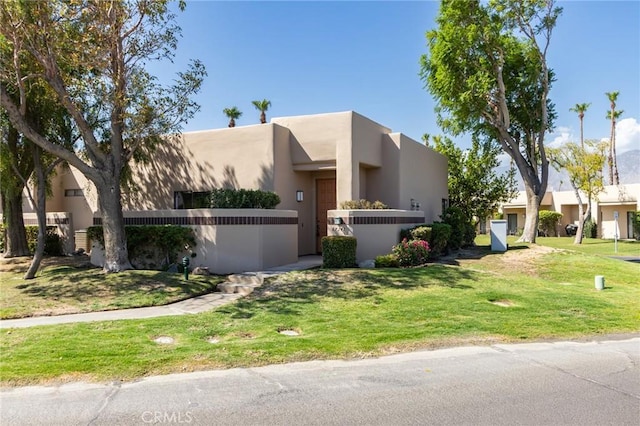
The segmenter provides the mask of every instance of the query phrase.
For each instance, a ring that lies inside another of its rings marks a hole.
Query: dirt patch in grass
[[[536,264],[539,259],[550,253],[557,252],[563,250],[536,244],[524,244],[512,246],[504,253],[500,253],[492,252],[488,246],[477,246],[462,249],[457,252],[439,259],[437,263],[483,269],[502,274],[509,274],[515,271],[531,276],[537,276],[537,270]]]

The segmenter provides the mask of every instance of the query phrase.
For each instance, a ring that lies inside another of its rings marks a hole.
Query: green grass
[[[204,314],[143,320],[76,324],[8,330],[0,335],[0,378],[4,386],[81,380],[91,381],[130,380],[143,376],[215,368],[251,366],[302,360],[375,356],[408,350],[452,345],[581,337],[598,334],[636,332],[640,329],[640,265],[577,252],[557,252],[542,254],[540,248],[515,245],[507,254],[492,254],[486,246],[475,250],[470,258],[456,258],[451,265],[433,264],[425,268],[369,270],[315,270],[288,274],[266,284],[255,293],[235,303]],[[603,291],[594,290],[595,273],[605,275],[607,288]],[[152,339],[168,335],[176,340],[172,345],[158,345]],[[300,336],[288,337],[277,332],[286,329],[298,331]],[[491,302],[501,302],[510,306],[500,306]],[[214,337],[218,343],[208,343]]]
[[[536,242],[541,245],[568,250],[576,251],[589,254],[604,256],[633,256],[640,257],[640,241],[634,240],[619,240],[617,243],[617,253],[614,240],[604,239],[583,238],[582,244],[574,245],[574,237],[538,237]],[[490,235],[479,235],[476,239],[476,243],[480,245],[490,245]],[[518,237],[509,236],[507,240],[510,247],[513,245],[519,245],[516,241]]]
[[[48,262],[61,263],[48,266],[40,271],[36,279],[30,280],[23,280],[24,271],[28,266],[27,262],[4,265],[4,271],[0,273],[0,318],[5,319],[44,315],[51,315],[99,311],[161,305],[214,291],[217,284],[224,280],[221,276],[190,276],[189,281],[184,281],[183,275],[156,271],[128,271],[118,274],[103,274],[100,269],[90,267],[85,263],[81,265],[70,263],[74,258],[49,258]]]

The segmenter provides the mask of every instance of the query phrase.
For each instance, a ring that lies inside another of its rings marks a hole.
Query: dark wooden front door
[[[319,254],[322,250],[321,241],[322,237],[327,236],[327,211],[329,210],[336,209],[336,180],[334,177],[329,179],[316,179],[316,186],[316,250]]]

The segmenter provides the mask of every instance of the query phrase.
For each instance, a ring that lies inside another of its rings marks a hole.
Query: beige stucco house
[[[599,194],[596,200],[592,200],[592,217],[598,225],[598,237],[608,239],[618,238],[623,239],[630,239],[634,238],[632,223],[633,212],[640,211],[640,184],[606,186],[603,192]],[[563,215],[561,221],[559,235],[565,235],[564,227],[568,224],[577,224],[579,217],[578,203],[574,191],[555,191],[546,193],[541,203],[541,210],[550,210],[559,212]],[[516,198],[502,206],[502,211],[507,224],[509,233],[515,234],[524,227],[526,204],[525,192],[520,192]],[[584,209],[588,201],[586,195],[581,194]]]
[[[297,211],[297,239],[298,255],[317,253],[320,249],[320,238],[327,234],[327,211],[339,208],[343,201],[359,199],[380,200],[392,209],[424,211],[424,222],[438,220],[447,197],[447,161],[445,157],[422,144],[375,122],[353,111],[313,115],[273,118],[271,123],[184,133],[169,139],[155,151],[151,164],[134,166],[133,174],[137,188],[124,198],[124,211],[143,211],[196,208],[203,207],[203,192],[222,187],[269,190],[277,193],[282,200],[277,209]],[[94,187],[76,170],[71,168],[60,171],[53,185],[53,196],[48,203],[48,211],[72,212],[74,229],[79,230],[92,225],[98,212]]]

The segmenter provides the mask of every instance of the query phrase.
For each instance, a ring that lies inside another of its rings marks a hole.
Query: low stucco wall
[[[124,212],[126,225],[163,225],[167,224],[193,227],[196,237],[197,245],[192,249],[196,256],[191,259],[191,267],[207,267],[211,273],[222,274],[257,271],[296,262],[298,258],[297,211],[288,210],[237,209],[192,209],[188,210],[164,210]],[[104,266],[104,255],[102,249],[94,244],[91,251],[91,257],[93,265]],[[98,217],[97,224],[101,222]]]
[[[412,227],[418,224],[425,223],[424,211],[392,210],[328,210],[327,236],[353,236],[357,238],[357,250],[356,254],[357,262],[373,259],[377,256],[390,253],[393,245],[398,244],[400,230]],[[343,224],[335,224],[335,219],[340,219]]]

